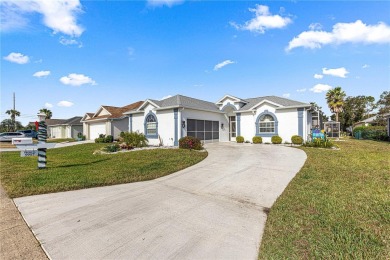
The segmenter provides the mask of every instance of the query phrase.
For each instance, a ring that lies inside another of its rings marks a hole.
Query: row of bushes
[[[295,135],[291,137],[291,143],[296,145],[300,145],[303,144],[303,139],[302,137],[298,135]],[[271,142],[274,144],[281,144],[282,142],[282,138],[279,136],[276,135],[271,137]],[[258,136],[256,136],[252,138],[252,143],[257,144],[263,143],[262,142],[262,137]],[[236,139],[237,143],[244,143],[244,137],[242,136],[237,136]]]
[[[355,127],[353,130],[353,135],[355,138],[359,138],[371,140],[386,141],[390,141],[387,131],[385,126],[361,126],[359,127]]]

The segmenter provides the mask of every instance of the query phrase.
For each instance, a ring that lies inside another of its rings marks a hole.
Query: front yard
[[[132,182],[150,180],[170,174],[195,164],[207,157],[207,152],[199,152],[180,149],[160,149],[146,150],[115,154],[93,155],[93,152],[108,144],[85,144],[69,147],[47,150],[48,162],[47,169],[41,170],[37,170],[37,157],[25,157],[21,158],[19,152],[4,152],[0,153],[1,170],[1,184],[11,198],[29,195],[63,191]]]
[[[339,151],[310,148],[301,148],[306,152],[308,157],[304,166],[272,207],[267,221],[265,231],[260,249],[259,259],[390,259],[390,144],[386,142],[381,142],[347,139],[346,141],[334,142],[340,147]]]

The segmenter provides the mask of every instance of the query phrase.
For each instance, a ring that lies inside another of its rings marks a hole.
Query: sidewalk
[[[4,260],[15,259],[32,259],[37,260],[44,259],[48,259],[41,247],[22,217],[11,199],[7,195],[2,187],[0,185],[0,259]]]
[[[85,141],[69,142],[57,143],[54,148],[48,148],[51,149],[60,148],[70,146],[78,145],[88,143],[94,143],[94,141],[92,140],[87,140]],[[8,152],[21,151],[18,148],[0,148],[0,152]]]

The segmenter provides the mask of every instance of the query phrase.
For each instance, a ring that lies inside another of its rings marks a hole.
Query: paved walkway
[[[51,149],[60,148],[70,146],[78,145],[88,143],[94,143],[94,141],[92,140],[87,140],[85,141],[69,142],[57,143],[54,148],[48,148]],[[0,152],[8,152],[21,151],[18,148],[0,148]]]
[[[135,183],[19,198],[14,201],[49,256],[53,259],[239,259],[256,259],[266,219],[266,213],[271,206],[305,162],[306,156],[302,150],[281,146],[226,143],[207,144],[209,155],[205,160],[198,164],[171,175],[151,181]]]

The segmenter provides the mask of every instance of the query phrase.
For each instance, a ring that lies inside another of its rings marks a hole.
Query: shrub
[[[301,136],[297,135],[293,135],[291,138],[291,142],[296,145],[301,145],[303,142],[303,138]]]
[[[250,141],[248,140],[246,140],[245,143],[250,143]]]
[[[252,142],[255,144],[258,144],[262,143],[262,137],[258,136],[256,136],[252,138]]]
[[[102,138],[100,137],[95,139],[95,143],[104,143],[105,138]]]
[[[331,148],[335,146],[331,140],[329,139],[326,140],[318,138],[316,139],[312,140],[314,141],[304,143],[303,146],[308,147],[325,148]]]
[[[128,147],[132,147],[131,149],[134,147],[144,147],[148,145],[148,140],[144,134],[137,131],[135,132],[123,132],[123,135],[121,132],[121,139]]]
[[[190,136],[185,136],[179,140],[179,148],[186,149],[188,149],[193,150],[191,149],[197,150],[201,150],[203,149],[203,145],[201,141],[197,138]]]
[[[104,142],[107,143],[111,143],[115,140],[114,139],[112,135],[107,135],[105,138]]]
[[[364,139],[375,140],[387,141],[388,139],[387,131],[386,130],[385,126],[366,126],[368,127],[364,127],[361,133],[361,137]]]
[[[242,136],[237,136],[236,138],[236,142],[239,143],[243,143],[244,141],[244,137]]]
[[[103,150],[107,152],[117,152],[120,148],[121,147],[117,144],[113,144],[106,146]]]
[[[282,138],[278,136],[272,136],[271,138],[271,142],[274,144],[281,144],[282,142]]]

